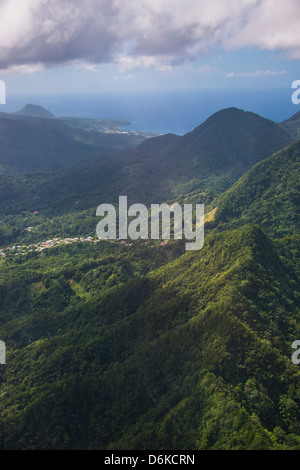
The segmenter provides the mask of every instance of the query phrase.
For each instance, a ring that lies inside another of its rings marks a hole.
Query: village
[[[119,239],[117,240],[105,239],[103,240],[89,236],[86,238],[82,237],[68,238],[54,238],[49,240],[28,245],[12,245],[5,248],[0,248],[0,257],[4,257],[8,254],[12,254],[16,256],[25,255],[31,252],[42,252],[49,249],[59,246],[64,245],[68,245],[76,243],[98,243],[103,241],[116,244],[122,247],[130,247],[134,246],[134,243]],[[161,246],[165,246],[167,244],[167,240],[160,243]],[[148,245],[147,241],[143,244]],[[153,248],[153,245],[149,246]]]

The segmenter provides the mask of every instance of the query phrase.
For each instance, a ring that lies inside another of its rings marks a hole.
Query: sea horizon
[[[163,134],[170,133],[182,135],[192,130],[200,125],[213,114],[223,109],[233,107],[258,114],[263,117],[279,123],[289,118],[300,110],[300,106],[295,106],[291,100],[292,91],[288,88],[277,90],[265,90],[249,89],[226,90],[180,91],[136,93],[121,92],[115,93],[57,94],[35,94],[27,95],[23,94],[8,96],[6,105],[1,106],[1,112],[16,112],[28,103],[42,106],[58,117],[66,117],[98,119],[121,119],[132,123],[125,129]]]

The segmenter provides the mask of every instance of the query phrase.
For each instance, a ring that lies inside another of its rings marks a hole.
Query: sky
[[[293,82],[300,79],[300,0],[72,0],[0,0],[0,79],[6,83],[8,109],[9,99],[17,95],[23,96],[60,94],[167,93],[172,91],[209,92],[224,90],[281,90],[288,96],[292,95],[291,87]]]

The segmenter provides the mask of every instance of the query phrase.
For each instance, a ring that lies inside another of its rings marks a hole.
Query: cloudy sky
[[[109,91],[181,90],[190,89],[249,87],[268,88],[290,88],[292,81],[300,79],[300,0],[0,0],[0,79],[4,80],[10,93],[59,93]]]

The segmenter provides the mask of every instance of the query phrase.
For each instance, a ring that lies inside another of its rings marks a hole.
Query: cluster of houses
[[[4,257],[6,254],[11,253],[15,255],[15,256],[24,255],[30,252],[41,252],[48,249],[61,245],[66,245],[74,243],[79,243],[83,242],[90,243],[95,243],[99,242],[103,240],[93,238],[90,236],[86,238],[79,237],[73,238],[54,238],[46,241],[28,245],[14,245],[4,248],[0,249],[0,257]],[[133,246],[134,244],[123,240],[117,239],[119,240],[104,240],[111,243],[116,243],[122,246]],[[165,246],[167,242],[162,242],[161,245]],[[146,241],[145,244],[149,244]]]
[[[58,238],[54,238],[46,241],[28,245],[15,245],[9,246],[5,248],[0,249],[0,256],[4,256],[9,253],[13,253],[15,255],[24,255],[31,251],[41,252],[46,249],[48,249],[60,245],[64,244],[68,244],[78,242],[92,242],[96,241],[91,237],[86,238],[63,238],[65,239]]]

